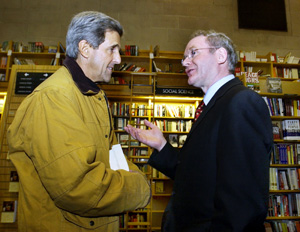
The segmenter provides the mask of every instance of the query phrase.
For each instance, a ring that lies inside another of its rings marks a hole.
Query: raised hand
[[[151,129],[147,130],[136,128],[130,125],[128,125],[124,128],[126,132],[130,134],[133,138],[138,140],[143,143],[149,146],[158,150],[159,151],[164,147],[167,141],[166,140],[163,135],[163,134],[157,126],[147,120],[144,120],[145,125],[149,127]]]

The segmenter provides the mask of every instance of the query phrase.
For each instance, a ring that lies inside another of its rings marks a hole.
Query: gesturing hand
[[[157,126],[147,120],[144,120],[145,125],[149,127],[151,129],[147,130],[136,128],[130,125],[128,125],[124,128],[126,132],[130,134],[133,138],[149,146],[158,150],[159,151],[164,147],[167,141],[166,140],[163,135],[163,134]]]

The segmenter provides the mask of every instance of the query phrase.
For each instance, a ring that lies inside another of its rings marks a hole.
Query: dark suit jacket
[[[218,90],[192,127],[185,143],[179,152],[168,143],[160,152],[154,151],[149,160],[149,164],[174,180],[173,193],[164,215],[162,228],[167,232],[184,231],[195,232],[209,231],[218,232],[232,232],[249,231],[253,232],[264,231],[263,223],[267,213],[267,206],[269,186],[269,163],[270,151],[273,143],[272,124],[266,104],[258,94],[242,85],[237,77],[227,83]]]

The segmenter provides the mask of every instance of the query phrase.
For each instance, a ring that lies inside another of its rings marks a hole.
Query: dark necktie
[[[205,106],[204,101],[202,100],[196,110],[195,115],[194,122],[196,122],[196,121],[202,112]]]

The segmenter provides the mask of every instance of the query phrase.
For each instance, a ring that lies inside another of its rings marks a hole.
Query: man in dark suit
[[[161,131],[152,123],[145,121],[150,130],[141,130],[128,125],[125,130],[135,138],[155,149],[149,160],[149,164],[174,180],[173,193],[164,214],[162,230],[166,232],[243,232],[256,232],[265,231],[263,223],[267,215],[267,207],[269,184],[269,159],[273,139],[271,121],[266,104],[258,94],[244,86],[239,79],[233,75],[237,59],[233,43],[225,34],[212,31],[196,31],[186,47],[182,63],[188,76],[188,84],[203,89],[205,107],[194,123],[182,148],[179,152],[165,140]]]

